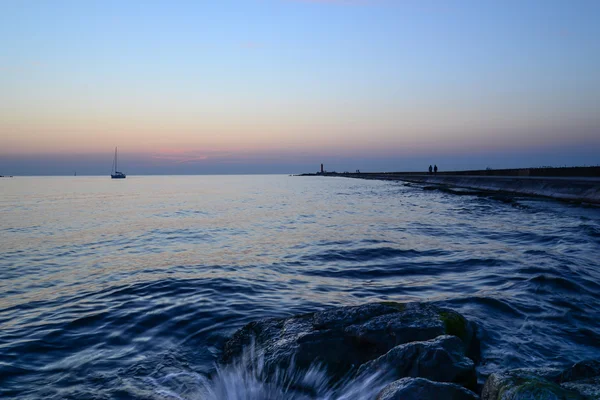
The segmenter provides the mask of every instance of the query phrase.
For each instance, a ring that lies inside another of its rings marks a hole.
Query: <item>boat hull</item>
[[[124,174],[111,174],[111,179],[125,179],[126,177],[126,175]]]

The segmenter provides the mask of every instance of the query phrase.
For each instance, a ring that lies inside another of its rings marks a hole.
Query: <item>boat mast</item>
[[[118,170],[117,163],[117,147],[115,147],[115,174]]]

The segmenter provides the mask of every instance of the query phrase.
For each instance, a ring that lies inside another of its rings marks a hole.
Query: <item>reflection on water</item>
[[[150,382],[180,382],[167,376],[206,376],[212,372],[223,340],[242,324],[259,318],[311,311],[332,305],[347,305],[379,300],[429,300],[453,307],[479,323],[483,329],[484,358],[480,371],[483,375],[500,367],[558,365],[600,355],[599,297],[600,209],[545,200],[487,197],[479,194],[457,195],[398,183],[319,177],[249,176],[130,177],[125,181],[112,181],[104,177],[16,178],[0,182],[0,396],[23,398],[54,396],[64,398],[122,397],[165,398],[164,391]],[[185,380],[174,393],[184,397],[202,390],[198,380]]]

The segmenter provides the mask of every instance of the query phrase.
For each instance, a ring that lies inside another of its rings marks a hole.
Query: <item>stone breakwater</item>
[[[461,188],[482,191],[508,193],[552,198],[560,200],[582,202],[600,205],[600,177],[548,177],[526,176],[497,176],[436,174],[432,175],[411,173],[346,173],[342,174],[332,173],[325,173],[320,176],[331,176],[364,179],[388,180],[433,185],[450,188]],[[304,176],[317,176],[314,174],[305,174]]]
[[[268,319],[252,322],[240,329],[225,343],[220,362],[225,366],[249,354],[245,349],[252,348],[253,363],[260,363],[263,381],[278,380],[282,370],[289,369],[309,371],[317,366],[328,373],[330,387],[342,381],[361,381],[377,375],[383,383],[373,398],[378,400],[447,399],[451,400],[600,399],[600,362],[590,361],[577,364],[564,370],[548,369],[524,369],[498,372],[490,375],[483,386],[477,383],[476,367],[481,357],[477,326],[455,311],[425,303],[387,303],[366,304],[361,306],[332,308],[324,311],[285,318]],[[307,395],[307,398],[321,398],[306,383],[306,379],[286,383],[290,387]]]
[[[397,178],[407,182],[431,184],[443,186],[498,192],[539,196],[569,201],[576,201],[595,204],[600,204],[600,179],[596,178],[549,178],[527,177],[496,177],[474,176],[432,176],[424,175],[421,176]]]

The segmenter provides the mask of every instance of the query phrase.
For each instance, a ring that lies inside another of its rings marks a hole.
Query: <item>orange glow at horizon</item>
[[[463,106],[427,109],[415,106],[381,109],[350,107],[348,113],[330,109],[306,108],[272,114],[267,110],[255,109],[253,113],[232,109],[228,120],[226,111],[220,110],[216,115],[197,110],[180,110],[171,114],[169,109],[155,112],[147,111],[141,104],[127,115],[114,109],[101,113],[82,110],[72,114],[62,104],[55,112],[38,110],[30,115],[22,111],[10,113],[0,109],[0,136],[2,140],[2,154],[100,153],[108,151],[116,145],[132,153],[156,154],[225,152],[229,154],[295,152],[357,154],[395,151],[400,153],[433,151],[440,152],[460,151],[465,148],[480,148],[534,146],[544,142],[555,144],[577,138],[584,140],[594,138],[593,120],[587,124],[585,120],[566,113],[540,118],[526,111],[512,110],[510,115],[500,113],[489,108],[479,107],[477,114]],[[563,135],[567,129],[571,131],[569,136]]]

